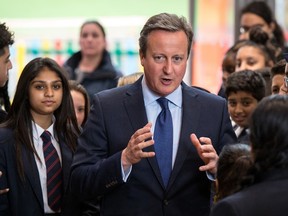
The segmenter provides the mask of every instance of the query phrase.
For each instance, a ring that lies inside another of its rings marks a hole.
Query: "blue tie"
[[[173,137],[173,129],[172,118],[168,105],[168,99],[164,98],[160,98],[156,100],[159,104],[161,106],[162,110],[158,116],[156,121],[154,133],[154,138],[155,144],[154,144],[157,161],[159,166],[163,182],[164,182],[165,187],[167,186],[170,176],[172,168],[172,159]]]
[[[56,150],[51,141],[51,135],[48,131],[44,131],[41,136],[41,137],[43,141],[43,149],[46,167],[47,175],[47,188],[48,204],[53,211],[58,212],[59,212],[61,208],[62,182],[62,170],[59,158]]]

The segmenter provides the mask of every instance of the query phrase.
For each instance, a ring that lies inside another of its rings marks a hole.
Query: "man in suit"
[[[216,164],[218,157],[218,153],[225,144],[233,143],[236,138],[229,119],[226,103],[224,99],[193,87],[188,87],[182,80],[184,76],[191,47],[193,35],[191,27],[184,18],[171,14],[163,13],[151,17],[144,26],[140,34],[140,55],[141,63],[144,69],[144,76],[131,85],[112,89],[94,95],[90,116],[78,141],[78,148],[72,163],[71,190],[83,197],[99,197],[101,201],[100,211],[102,215],[148,216],[175,215],[209,215],[211,200],[211,183],[209,179],[216,171]],[[168,101],[169,112],[172,117],[173,131],[169,134],[172,138],[166,140],[167,143],[171,141],[172,154],[163,161],[165,162],[171,161],[172,170],[169,174],[167,184],[163,174],[163,167],[159,161],[164,149],[159,144],[158,140],[165,137],[164,133],[157,134],[158,113],[162,114],[160,103],[156,102],[161,97]]]
[[[9,58],[10,58],[9,44],[10,45],[12,45],[14,42],[14,37],[13,33],[11,33],[5,23],[0,23],[0,87],[4,87],[8,79],[8,70],[12,68],[12,64]],[[3,122],[6,116],[6,112],[3,110],[2,109],[0,104],[0,123]]]

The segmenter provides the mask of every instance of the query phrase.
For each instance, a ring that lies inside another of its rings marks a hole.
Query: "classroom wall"
[[[13,97],[18,78],[23,68],[31,59],[41,56],[46,56],[54,58],[61,65],[74,52],[79,49],[78,43],[79,29],[82,23],[87,20],[96,19],[104,25],[107,35],[108,49],[111,53],[113,62],[118,69],[124,74],[129,74],[142,70],[139,60],[138,53],[138,44],[139,32],[149,16],[163,12],[167,12],[185,16],[189,20],[189,0],[116,0],[107,0],[103,1],[95,0],[84,0],[80,1],[56,0],[45,1],[41,0],[10,0],[5,3],[5,7],[0,7],[0,22],[6,22],[10,29],[15,32],[15,43],[11,48],[11,57],[14,68],[10,71],[9,94]]]
[[[5,2],[5,6],[0,7],[0,18],[17,18],[21,17],[30,18],[44,18],[51,17],[49,18],[59,17],[90,17],[113,16],[149,16],[161,12],[170,12],[178,14],[188,15],[188,8],[189,0],[118,0],[84,0],[80,1],[62,0],[51,0],[47,1],[41,0],[10,0]]]

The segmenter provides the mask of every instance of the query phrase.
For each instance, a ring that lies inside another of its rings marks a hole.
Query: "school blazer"
[[[91,112],[82,134],[79,139],[78,146],[72,165],[71,188],[75,193],[87,197],[96,196],[101,197],[101,215],[150,216],[163,216],[188,215],[201,216],[208,215],[210,210],[210,183],[205,172],[200,172],[199,168],[203,163],[190,140],[190,134],[194,133],[199,137],[203,136],[210,137],[215,148],[219,152],[225,144],[234,143],[236,139],[228,114],[226,101],[222,98],[188,86],[182,83],[183,99],[183,105],[182,124],[178,150],[172,173],[167,188],[164,187],[156,158],[147,158],[132,166],[132,170],[126,182],[122,181],[121,164],[121,152],[127,145],[129,140],[135,131],[147,124],[147,119],[141,85],[142,77],[136,83],[126,86],[100,92],[94,96]],[[154,151],[154,146],[145,149],[145,151]]]
[[[0,178],[0,188],[2,189],[7,187],[10,188],[9,192],[0,196],[0,216],[21,216],[25,215],[34,216],[39,216],[44,215],[44,210],[42,193],[37,166],[33,154],[23,147],[21,151],[24,166],[25,180],[24,184],[21,180],[17,172],[15,146],[15,140],[11,129],[0,128],[0,169],[3,174]],[[76,200],[69,195],[68,188],[69,177],[73,154],[71,150],[60,140],[60,144],[62,159],[63,183],[63,192],[64,190],[62,209],[62,215],[74,215],[73,210],[73,202],[76,206]]]
[[[288,171],[286,167],[281,169],[274,169],[270,171],[266,171],[263,175],[258,176],[256,182],[252,185],[242,190],[219,201],[212,210],[211,216],[220,216],[224,215],[235,216],[273,216],[280,216],[287,215],[288,209],[287,201],[288,187]]]

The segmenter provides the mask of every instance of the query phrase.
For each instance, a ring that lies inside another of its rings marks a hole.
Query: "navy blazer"
[[[182,84],[183,98],[183,111],[182,124],[179,145],[175,162],[167,188],[164,187],[157,162],[155,157],[143,159],[138,163],[133,165],[132,170],[126,183],[122,181],[121,164],[121,152],[127,146],[128,142],[135,131],[147,124],[147,118],[145,109],[141,83],[142,77],[135,83],[130,85],[101,92],[95,95],[88,120],[79,139],[78,146],[72,165],[72,191],[87,197],[98,196],[102,198],[100,210],[102,215],[121,215],[130,216],[143,215],[147,216],[176,215],[193,215],[198,216],[208,215],[210,210],[210,183],[205,172],[199,172],[199,166],[204,165],[190,139],[190,134],[194,133],[199,137],[203,136],[210,137],[215,148],[219,152],[225,144],[234,143],[236,139],[228,114],[226,100],[217,96]],[[145,151],[154,151],[154,146],[149,146]]]
[[[211,216],[221,216],[225,215],[234,216],[280,216],[287,215],[288,207],[287,202],[288,186],[288,171],[286,167],[285,168],[268,171],[263,175],[250,187],[246,188],[239,192],[229,196],[218,202],[212,210]]]
[[[44,215],[44,207],[38,169],[33,154],[30,152],[23,146],[21,155],[23,160],[25,177],[25,182],[21,181],[17,171],[16,161],[15,142],[12,130],[4,128],[0,128],[0,169],[3,174],[0,178],[0,189],[6,188],[10,188],[9,192],[0,196],[0,216],[24,216],[39,216]],[[62,158],[63,184],[63,188],[64,194],[62,208],[62,215],[77,215],[76,212],[73,208],[77,204],[76,200],[68,192],[68,187],[70,171],[73,154],[66,144],[60,141],[61,154]]]

